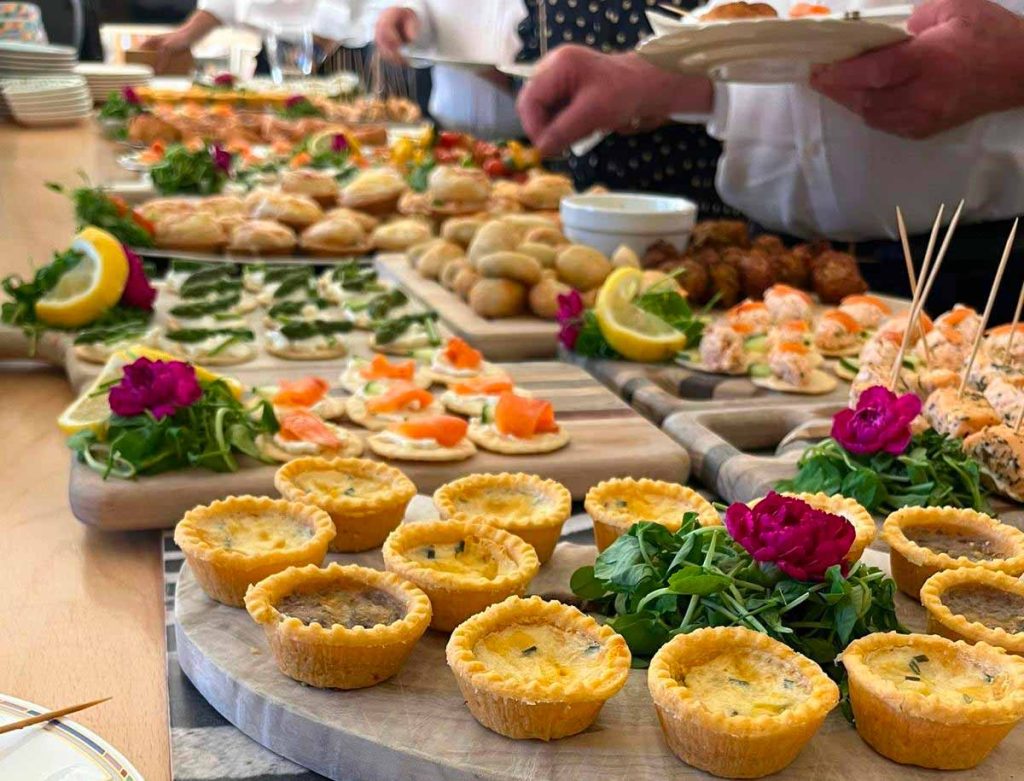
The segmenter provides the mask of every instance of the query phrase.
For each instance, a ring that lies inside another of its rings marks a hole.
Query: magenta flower
[[[122,87],[121,94],[125,102],[131,105],[136,106],[141,104],[141,100],[135,90],[130,86],[127,85]]]
[[[235,77],[231,73],[225,72],[226,73],[221,73],[215,76],[212,83],[216,86],[230,88],[234,86],[235,82]]]
[[[573,290],[566,294],[560,294],[557,298],[558,309],[557,314],[557,320],[560,326],[558,337],[560,343],[570,350],[574,348],[582,326],[582,319],[585,307],[579,291]]]
[[[202,391],[192,366],[180,361],[152,361],[146,358],[140,358],[123,368],[123,378],[109,393],[109,404],[115,414],[126,417],[143,414],[148,411],[157,419],[172,415],[180,409],[191,405],[201,397]]]
[[[306,96],[300,95],[292,95],[286,99],[286,107],[290,109],[303,104],[307,102]]]
[[[348,140],[345,135],[341,133],[337,133],[332,136],[331,141],[331,151],[337,153],[346,151],[349,147]]]
[[[915,395],[910,393],[899,396],[880,385],[869,388],[860,395],[856,409],[843,409],[834,416],[831,435],[845,450],[858,455],[869,455],[883,451],[895,455],[904,453],[912,436],[911,423],[921,411],[921,400]]]
[[[230,174],[232,159],[232,154],[219,145],[213,145],[210,149],[210,154],[215,166],[222,170],[226,174]]]
[[[148,311],[152,311],[157,292],[147,279],[142,262],[138,255],[126,246],[122,246],[128,259],[129,273],[122,296],[119,303],[123,306]]]
[[[771,492],[752,508],[743,503],[734,503],[726,510],[725,525],[730,535],[758,562],[775,564],[784,574],[794,579],[805,581],[823,581],[827,569],[835,565],[844,565],[846,556],[855,538],[855,530],[852,524],[842,517],[816,509],[803,500]]]

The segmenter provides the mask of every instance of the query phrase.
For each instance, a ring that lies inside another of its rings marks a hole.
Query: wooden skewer
[[[1011,253],[1017,230],[1019,218],[1014,220],[993,284],[973,347],[970,358],[965,366],[964,373],[958,392],[958,398],[962,396],[966,387],[971,370],[984,337],[985,330],[990,316],[1007,263]]]
[[[684,18],[689,18],[694,17],[694,14],[686,10],[666,3],[661,3],[658,7],[663,10]]]
[[[1007,365],[1012,367],[1013,363],[1012,347],[1016,330],[1024,304],[1024,285],[1022,285],[1015,311],[1008,338],[1006,348]]]
[[[897,205],[896,210],[898,226],[912,298],[916,295],[918,285],[914,269],[907,231],[901,209]],[[932,363],[931,349],[926,340],[922,340],[926,366]],[[926,258],[931,256],[937,231],[934,227],[929,241],[929,248],[926,252]],[[942,205],[940,205],[940,218],[942,211]],[[923,266],[922,272],[926,271]]]
[[[1016,419],[1014,427],[1014,431],[1019,432],[1021,426],[1024,421],[1024,400],[1022,400],[1021,407]]]
[[[59,718],[94,706],[105,702],[111,699],[110,697],[100,699],[47,712],[41,714],[23,719],[0,726],[0,734],[11,732],[25,727]]]

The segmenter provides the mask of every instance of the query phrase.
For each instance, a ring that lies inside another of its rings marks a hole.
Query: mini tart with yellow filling
[[[1024,660],[984,643],[973,645],[932,635],[877,633],[853,641],[840,656],[848,674],[850,699],[858,733],[876,752],[896,762],[937,769],[966,769],[978,765],[1024,716]]]
[[[532,546],[542,564],[550,558],[561,534],[562,527],[571,513],[571,495],[567,488],[556,481],[522,473],[501,473],[468,475],[443,485],[434,492],[433,500],[442,518],[486,523],[509,531]]]
[[[304,503],[323,509],[332,519],[338,535],[331,541],[330,550],[337,552],[357,552],[378,547],[403,519],[408,505],[417,492],[412,481],[398,469],[376,461],[356,458],[340,458],[304,457],[295,459],[279,468],[274,479],[275,487],[287,500]]]
[[[297,681],[321,688],[354,689],[372,686],[396,674],[430,623],[431,602],[419,588],[393,574],[355,565],[332,563],[325,568],[315,566],[293,567],[270,577],[251,587],[245,597],[245,606],[252,618],[264,628],[270,646],[280,671]]]
[[[648,673],[648,685],[667,744],[683,762],[716,775],[731,778],[758,778],[781,770],[790,764],[819,728],[839,699],[839,690],[817,664],[769,636],[740,627],[705,628],[674,637],[653,656]]]
[[[583,507],[593,519],[595,542],[599,551],[604,550],[636,523],[642,521],[656,522],[675,532],[680,528],[685,512],[696,512],[701,526],[717,525],[721,523],[718,513],[708,501],[698,493],[683,485],[647,479],[616,478],[596,484],[587,493]]]
[[[890,514],[883,525],[882,537],[889,546],[892,576],[900,590],[915,599],[919,599],[920,590],[926,580],[939,571],[973,566],[1019,576],[1024,570],[1024,533],[985,514],[968,509],[945,507],[907,507]]]
[[[625,639],[575,608],[535,596],[525,599],[513,596],[469,618],[455,629],[446,647],[447,660],[471,713],[485,727],[510,738],[552,740],[579,733],[593,723],[604,703],[626,684],[631,658]]]
[[[855,500],[838,495],[831,495],[820,493],[785,493],[781,495],[800,499],[818,510],[842,517],[855,528],[855,538],[846,556],[846,561],[853,563],[860,559],[864,551],[877,536],[877,528],[870,512]],[[751,503],[752,507],[757,505],[758,500]]]
[[[383,546],[383,555],[386,569],[408,580],[424,591],[430,599],[433,611],[431,628],[449,632],[469,617],[512,595],[522,595],[539,569],[539,562],[533,548],[514,535],[496,527],[467,521],[448,521],[439,520],[403,524],[390,534]]]
[[[928,613],[928,632],[955,640],[963,640],[970,643],[984,642],[1024,657],[1024,581],[1001,572],[994,572],[976,566],[939,572],[928,579],[921,590],[921,601]]]
[[[232,496],[188,511],[175,528],[174,541],[182,550],[193,573],[206,594],[216,601],[236,607],[242,607],[247,586],[292,566],[322,563],[335,533],[334,523],[326,512],[308,504],[251,496]]]

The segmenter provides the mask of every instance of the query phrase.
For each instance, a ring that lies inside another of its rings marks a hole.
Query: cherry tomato
[[[442,131],[438,137],[437,144],[440,147],[444,149],[450,149],[460,145],[463,140],[462,134],[452,131]]]
[[[482,162],[490,158],[498,157],[499,153],[498,146],[484,141],[476,141],[473,147],[473,154],[475,159]]]
[[[503,177],[508,175],[509,171],[503,162],[503,161],[497,158],[490,158],[483,163],[483,171],[491,177]]]
[[[459,153],[455,150],[451,148],[437,148],[434,152],[434,156],[437,163],[444,164],[454,163],[459,157]]]

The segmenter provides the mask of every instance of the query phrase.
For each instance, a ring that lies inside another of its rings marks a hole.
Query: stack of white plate
[[[94,103],[101,103],[105,101],[111,92],[120,92],[125,86],[138,87],[147,85],[153,77],[153,69],[146,65],[120,65],[88,62],[75,65],[74,72],[85,78]]]
[[[46,75],[71,72],[77,62],[77,53],[75,48],[68,46],[5,40],[0,40],[0,77],[21,77],[37,75]]]
[[[61,125],[77,123],[89,117],[92,111],[92,100],[84,77],[75,75],[25,79],[0,79],[0,92],[16,122],[29,126]]]

